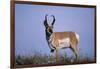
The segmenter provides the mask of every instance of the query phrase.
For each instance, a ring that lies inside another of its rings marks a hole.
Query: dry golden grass
[[[53,58],[50,56],[40,54],[38,55],[35,54],[34,56],[23,56],[19,55],[15,57],[15,61],[16,65],[23,65],[36,64],[42,64],[40,65],[45,64],[67,64],[65,65],[74,64],[79,64],[90,63],[95,62],[88,59],[90,58],[87,57],[83,57],[85,58],[81,60],[80,59],[77,63],[74,58],[74,62],[71,61],[72,59],[68,57],[67,56],[66,54],[62,55],[59,55],[59,61],[56,62],[56,58],[54,56]]]

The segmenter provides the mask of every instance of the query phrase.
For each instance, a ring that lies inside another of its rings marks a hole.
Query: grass
[[[36,64],[75,64],[78,62],[76,62],[74,58],[74,62],[71,62],[72,59],[68,57],[67,56],[66,54],[62,55],[59,55],[59,61],[56,62],[56,58],[54,57],[49,56],[47,55],[43,55],[39,53],[40,54],[36,54],[32,56],[24,56],[18,55],[15,57],[15,61],[16,65],[23,65]],[[81,60],[77,63],[79,64],[84,63],[89,63],[94,62],[88,59],[90,58],[86,57],[83,57],[85,58]],[[72,56],[72,58],[73,58],[73,57]]]

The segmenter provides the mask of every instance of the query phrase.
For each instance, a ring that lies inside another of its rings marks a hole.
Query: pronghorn
[[[79,60],[79,55],[77,47],[78,41],[79,43],[79,35],[75,32],[70,31],[68,32],[53,32],[53,26],[55,22],[55,18],[54,15],[50,15],[53,17],[53,21],[50,26],[47,21],[47,16],[49,15],[45,15],[44,25],[45,27],[46,38],[48,45],[51,50],[51,52],[54,52],[56,49],[56,58],[57,56],[57,51],[60,49],[66,48],[70,48],[73,52],[75,55],[77,60]]]

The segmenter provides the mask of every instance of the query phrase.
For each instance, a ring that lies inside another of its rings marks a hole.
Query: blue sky
[[[73,31],[78,33],[80,37],[80,41],[78,45],[80,55],[82,56],[86,56],[92,59],[94,58],[94,8],[87,8],[71,7],[67,7],[53,6],[37,5],[20,4],[15,4],[15,51],[16,55],[20,54],[21,55],[32,55],[37,52],[44,54],[45,54],[49,55],[50,51],[49,47],[48,46],[45,37],[45,28],[43,23],[45,15],[47,14],[50,15],[54,15],[56,19],[54,26],[54,32],[59,31],[61,32],[66,31]],[[66,52],[69,56],[73,55],[73,54],[70,49],[61,49],[60,51],[61,53]],[[52,21],[52,17],[48,17],[48,22],[51,23]]]

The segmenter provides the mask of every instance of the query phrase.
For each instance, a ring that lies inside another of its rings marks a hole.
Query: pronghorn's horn
[[[47,19],[47,15],[48,17],[47,13],[45,16],[44,25],[47,26],[48,26]]]
[[[45,16],[45,20],[47,20],[47,15],[48,17],[47,13]]]
[[[53,19],[52,25],[54,25],[55,21],[55,19],[54,15],[50,15],[54,18]]]

